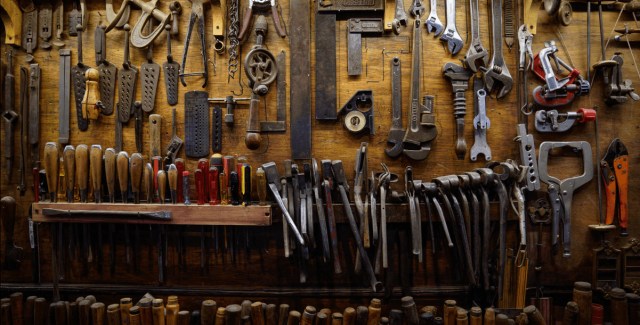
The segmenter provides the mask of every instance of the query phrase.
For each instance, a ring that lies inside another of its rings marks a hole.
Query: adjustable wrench
[[[478,72],[478,67],[486,67],[488,63],[488,53],[481,43],[480,33],[479,19],[478,0],[470,0],[470,8],[471,24],[470,26],[472,38],[470,46],[464,60],[465,65],[474,72]]]
[[[484,79],[486,87],[489,92],[497,91],[497,98],[501,98],[507,95],[513,86],[513,79],[510,74],[502,53],[502,8],[500,0],[491,0],[492,8],[491,14],[492,20],[492,58],[487,68],[480,68],[484,73]]]
[[[446,0],[446,12],[447,24],[444,30],[444,33],[440,36],[440,40],[448,43],[448,49],[451,54],[455,55],[461,50],[464,45],[462,39],[457,31],[455,23],[456,11],[455,4],[455,0]]]
[[[392,27],[393,31],[396,35],[400,33],[400,27],[403,26],[407,26],[407,22],[408,20],[404,7],[404,1],[402,0],[395,0],[395,16],[392,23]],[[436,0],[431,0],[434,1]]]
[[[442,32],[443,28],[443,24],[439,19],[437,13],[437,0],[430,0],[430,6],[431,8],[430,13],[426,21],[426,27],[428,33],[434,33],[434,37],[437,37]]]
[[[474,93],[476,94],[474,104],[475,115],[473,120],[474,132],[474,143],[470,151],[470,155],[471,161],[476,161],[479,154],[484,155],[486,161],[491,161],[491,150],[487,142],[487,131],[490,127],[490,121],[486,113],[486,92],[484,89],[481,79],[478,78],[474,80]]]

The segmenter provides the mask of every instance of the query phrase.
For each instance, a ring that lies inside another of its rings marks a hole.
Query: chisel
[[[130,324],[129,313],[130,308],[133,306],[131,297],[125,297],[120,299],[120,305],[119,307],[121,323],[123,325],[128,325]]]
[[[200,314],[200,325],[214,325],[216,314],[217,307],[216,306],[216,302],[212,300],[204,300],[201,305]]]
[[[380,323],[381,311],[381,303],[380,299],[374,298],[373,298],[370,303],[369,307],[368,308],[368,316],[367,325],[377,325]]]
[[[67,309],[65,302],[59,301],[55,303],[54,310],[54,325],[67,325],[68,320]]]
[[[116,151],[112,148],[107,148],[104,153],[104,162],[105,178],[108,192],[109,196],[109,203],[115,203],[115,194],[116,172],[116,159],[117,155]]]
[[[162,299],[153,299],[152,306],[153,320],[153,324],[156,325],[165,325],[165,308]]]
[[[103,151],[100,145],[95,144],[91,146],[90,153],[90,163],[89,165],[90,169],[91,183],[93,188],[94,198],[95,203],[101,203],[102,199],[101,194],[102,181],[103,155]]]
[[[355,324],[356,316],[356,311],[355,309],[351,307],[346,307],[343,313],[343,325],[353,325]]]
[[[176,324],[179,325],[189,325],[191,318],[190,312],[185,310],[184,310],[177,312],[177,320]]]
[[[141,188],[145,191],[144,194],[145,199],[146,203],[152,203],[153,193],[153,171],[152,167],[150,163],[146,163],[144,167]]]
[[[15,292],[10,295],[11,319],[13,325],[23,325],[23,294],[20,292]]]
[[[80,202],[84,203],[88,202],[88,189],[89,167],[89,149],[87,145],[81,144],[76,147],[75,159],[76,173],[76,179],[78,184],[78,188],[80,195]]]
[[[259,301],[258,301],[251,303],[251,320],[253,325],[265,325],[265,321],[263,307],[263,303]]]
[[[78,320],[79,320],[78,324],[81,325],[91,325],[91,312],[90,308],[91,304],[91,300],[85,299],[78,303]]]
[[[116,160],[116,169],[118,178],[118,182],[122,199],[122,203],[127,203],[128,190],[127,189],[128,185],[129,169],[129,157],[126,151],[122,151],[117,154]],[[131,263],[131,250],[130,243],[129,228],[127,224],[124,224],[125,250],[126,263],[129,264]]]
[[[48,305],[45,298],[40,297],[35,299],[34,304],[34,312],[33,325],[47,325],[48,323]]]
[[[290,311],[288,317],[286,325],[297,325],[301,324],[301,315],[298,311],[292,310],[294,311]]]
[[[131,187],[134,198],[134,203],[139,204],[140,202],[140,190],[141,182],[143,174],[143,169],[145,165],[142,155],[139,153],[134,153],[129,160],[129,169],[131,181]]]
[[[47,185],[51,202],[57,202],[57,189],[59,173],[59,155],[57,145],[55,142],[46,142],[44,150],[44,164],[46,175]]]
[[[178,297],[174,295],[167,297],[167,302],[165,308],[165,321],[166,325],[176,325],[177,323],[177,318],[180,307],[178,300]],[[161,180],[159,177],[158,181],[161,182]]]
[[[171,200],[172,205],[177,203],[177,192],[178,176],[178,172],[176,167],[174,164],[170,164],[167,173],[170,192]]]
[[[164,204],[166,198],[166,194],[167,176],[165,171],[163,170],[159,170],[156,177],[158,185],[158,189],[159,199],[161,204]]]
[[[152,157],[151,158],[151,165],[152,163],[154,182],[153,181],[154,187],[154,198],[157,200],[159,194],[158,192],[159,190],[157,180],[158,171],[163,170],[164,170],[163,165],[162,157],[158,156],[154,156]]]
[[[336,312],[331,315],[331,325],[342,325],[343,323],[343,317],[342,313],[340,313]]]

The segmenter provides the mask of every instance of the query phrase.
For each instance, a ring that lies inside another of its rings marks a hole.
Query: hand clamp
[[[571,241],[570,237],[572,200],[574,191],[591,180],[593,176],[592,153],[590,143],[583,141],[576,142],[544,142],[540,144],[538,164],[540,180],[548,185],[548,190],[553,211],[552,234],[552,245],[557,245],[559,234],[559,227],[561,218],[563,225],[563,257],[571,257],[570,247]],[[548,169],[548,162],[551,151],[559,148],[569,148],[582,155],[583,163],[583,173],[577,176],[571,177],[561,180],[550,175]]]
[[[563,132],[567,131],[577,123],[583,123],[596,120],[596,110],[590,109],[580,108],[577,112],[571,112],[561,113],[556,110],[547,110],[549,111],[541,110],[537,111],[535,115],[535,127],[538,132]]]

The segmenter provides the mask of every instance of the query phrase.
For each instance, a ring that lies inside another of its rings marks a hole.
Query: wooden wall
[[[66,261],[62,291],[65,299],[94,292],[107,303],[125,295],[137,297],[148,291],[161,296],[172,292],[195,300],[211,296],[221,304],[238,302],[243,298],[267,301],[336,306],[366,302],[372,296],[361,277],[352,273],[347,224],[340,224],[340,231],[347,272],[339,276],[331,275],[330,268],[312,261],[307,284],[298,283],[297,265],[283,256],[281,227],[277,213],[272,227],[226,229],[238,238],[251,238],[250,251],[239,245],[235,263],[229,253],[212,256],[207,273],[200,273],[200,227],[185,227],[170,229],[167,283],[158,286],[155,264],[155,243],[148,248],[144,243],[155,242],[150,234],[158,230],[141,227],[140,265],[138,271],[125,264],[123,238],[118,238],[116,274],[110,275],[107,261],[101,274],[94,263],[90,264],[88,275],[83,275],[80,260]],[[384,153],[391,115],[389,62],[395,55],[402,59],[404,115],[409,91],[411,48],[411,30],[406,28],[398,36],[391,34],[363,39],[363,75],[348,78],[346,66],[346,21],[339,21],[337,36],[338,108],[358,89],[372,89],[375,97],[375,136],[353,137],[339,123],[312,120],[313,156],[319,159],[342,159],[348,172],[353,170],[355,153],[361,141],[370,142],[369,167],[377,172],[382,161],[395,173],[402,174],[406,165],[413,165],[416,179],[428,180],[434,177],[462,172],[483,166],[484,162],[456,159],[453,147],[455,137],[451,85],[442,75],[442,66],[447,62],[460,62],[467,50],[466,45],[457,57],[450,56],[441,42],[423,31],[423,93],[435,95],[438,134],[430,156],[426,161],[415,162],[402,158],[392,161]],[[629,238],[621,238],[614,232],[607,237],[618,248],[640,234],[639,203],[640,178],[634,176],[640,164],[640,103],[631,101],[617,107],[606,106],[602,98],[603,81],[598,75],[590,94],[575,101],[569,110],[585,107],[598,107],[599,139],[594,136],[594,124],[579,125],[566,134],[543,135],[533,131],[536,142],[584,140],[593,145],[595,162],[595,146],[597,140],[602,154],[612,138],[620,137],[630,151]],[[591,281],[592,249],[599,245],[599,238],[590,232],[586,226],[598,222],[597,184],[595,179],[575,193],[573,204],[572,227],[573,253],[571,258],[562,258],[560,254],[546,257],[539,281],[551,292],[565,292],[575,280]],[[2,169],[1,196],[12,195],[18,200],[18,221],[15,228],[16,244],[26,249],[20,269],[13,271],[2,268],[2,295],[17,289],[48,295],[52,279],[50,225],[40,225],[40,255],[42,286],[32,283],[27,214],[33,196],[30,190],[23,197],[16,191],[18,167],[14,167],[12,181],[8,184],[6,170]],[[428,255],[425,264],[414,263],[411,292],[423,302],[431,301],[441,305],[443,298],[454,297],[468,304],[464,283],[455,274],[451,256],[440,250],[435,256]],[[586,13],[575,11],[571,25],[564,27],[543,12],[539,13],[538,32],[534,39],[533,48],[537,54],[546,40],[557,40],[560,57],[582,71],[586,70]],[[281,162],[290,157],[289,133],[263,136],[264,142],[259,150],[249,151],[243,146],[248,107],[241,105],[236,112],[236,125],[223,128],[223,154],[245,155],[253,166],[270,161]],[[500,100],[487,98],[491,126],[488,137],[495,161],[519,157],[517,145],[514,141],[518,113],[516,84],[508,96]],[[42,69],[40,123],[40,149],[58,137],[58,52],[38,49],[34,57]],[[207,33],[210,74],[207,89],[211,97],[224,97],[233,91],[249,97],[249,87],[240,87],[238,80],[247,81],[240,68],[235,80],[227,81],[227,55],[218,55],[212,50],[211,17],[207,8]],[[72,106],[70,144],[100,144],[105,148],[114,146],[115,115],[102,116],[83,133],[76,128],[75,110]],[[84,63],[94,66],[93,31],[100,20],[104,24],[104,4],[98,0],[87,3],[88,31],[83,34]],[[162,114],[162,146],[166,146],[171,136],[171,107],[167,105],[161,76],[154,113]],[[620,51],[625,59],[623,74],[639,88],[640,81],[626,43],[611,40],[607,52],[607,58]],[[122,61],[124,33],[118,29],[107,34],[107,58],[119,67]],[[172,41],[174,58],[180,62],[190,9],[189,1],[180,1],[184,10],[180,18],[180,35]],[[551,172],[562,178],[580,173],[580,161],[568,158],[553,161]],[[288,38],[279,39],[269,18],[270,30],[265,43],[273,54],[285,50],[289,61]],[[179,230],[186,236],[188,268],[179,268],[174,247]],[[198,39],[194,34],[187,59],[188,70],[196,71],[202,68]],[[594,5],[591,26],[592,64],[600,60],[597,13]],[[488,4],[480,0],[481,35],[485,48],[490,46]],[[180,99],[177,107],[179,122],[184,118],[184,91],[201,89],[202,79],[187,78],[188,87],[180,87]],[[463,38],[469,43],[465,11],[468,5],[465,1],[457,1],[457,26]],[[469,149],[473,143],[472,122],[472,92],[468,91],[465,136]],[[165,33],[154,44],[154,62],[165,62],[166,50]],[[124,151],[135,152],[133,127],[131,122],[124,130]],[[275,88],[267,97],[266,110],[261,109],[261,118],[275,117]],[[505,55],[511,74],[517,76],[518,44]],[[604,12],[606,37],[610,35],[619,12]],[[72,65],[77,62],[76,38],[64,35],[66,47],[72,49]],[[25,53],[19,50],[14,61],[14,75],[19,79],[19,66],[25,66]],[[138,68],[144,61],[144,51],[131,48],[131,60]],[[535,259],[534,241],[537,230],[528,223],[530,258]],[[516,222],[509,222],[510,245],[515,247],[517,235]],[[280,0],[280,8],[288,29],[289,1]],[[623,13],[616,27],[633,23],[629,14]],[[241,61],[254,42],[252,37],[242,45]],[[529,73],[529,91],[541,83]],[[545,250],[549,250],[549,226],[544,228]],[[398,302],[402,291],[398,285],[390,300]],[[445,21],[444,1],[438,3],[439,17]],[[188,170],[195,170],[196,160],[186,158]],[[159,8],[167,13],[169,1],[160,1]],[[178,124],[178,135],[184,139],[183,122]],[[638,57],[638,38],[630,44]],[[534,285],[533,259],[530,274],[530,286]],[[312,90],[316,66],[312,55]],[[4,258],[6,244],[3,239],[0,260]],[[398,191],[404,190],[400,182],[391,186]],[[140,10],[134,10],[130,21],[134,22]],[[410,253],[394,250],[393,257]],[[6,45],[2,44],[3,72]],[[105,237],[104,254],[110,249]],[[314,106],[295,109],[310,109],[313,117]],[[69,1],[64,8],[68,11],[72,7]],[[530,116],[529,123],[532,131],[534,122]],[[145,149],[148,129],[145,124]],[[242,0],[241,14],[247,4]],[[27,184],[31,184],[31,176],[27,174]],[[313,90],[309,102],[314,103]],[[20,147],[16,143],[15,158]],[[410,1],[404,0],[408,10]]]

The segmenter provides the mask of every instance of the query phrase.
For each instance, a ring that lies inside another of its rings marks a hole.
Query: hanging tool
[[[416,193],[416,188],[413,177],[413,169],[410,165],[405,168],[405,194],[408,200],[411,229],[412,247],[412,254],[418,256],[418,262],[421,263],[423,258],[422,249],[422,227],[419,202]]]
[[[94,35],[94,42],[96,53],[100,52],[100,55],[96,55],[96,62],[99,73],[99,84],[100,100],[103,106],[101,114],[111,115],[114,109],[115,91],[117,76],[117,69],[115,65],[107,60],[107,52],[105,26],[101,24],[96,27]]]
[[[295,30],[290,39],[290,59],[289,64],[290,70],[289,96],[290,108],[290,133],[297,135],[290,139],[292,159],[311,159],[312,142],[311,109],[311,61],[310,57],[311,41],[310,9],[311,3],[307,1],[291,1],[289,10],[291,30]],[[276,1],[272,0],[272,15],[275,22],[279,21],[275,7]],[[279,22],[275,24],[276,30],[281,37],[285,37],[285,30],[279,27]]]
[[[351,133],[356,135],[360,135],[368,132],[371,135],[375,135],[374,118],[374,105],[373,90],[358,90],[344,105],[338,113],[343,116],[343,126]]]
[[[295,236],[299,244],[304,246],[305,242],[292,218],[279,193],[281,188],[280,179],[276,166],[274,162],[268,162],[270,163],[263,164],[262,167],[265,173],[269,187],[274,198],[282,211],[283,215],[285,219]]]
[[[5,76],[4,96],[5,104],[4,111],[2,115],[5,133],[4,138],[5,144],[3,149],[4,153],[3,155],[6,161],[6,168],[7,182],[10,183],[12,172],[14,146],[13,127],[19,115],[14,110],[15,101],[14,103],[15,90],[14,86],[15,78],[13,75],[13,61],[12,56],[13,54],[11,48],[7,52],[7,73]]]
[[[116,151],[112,148],[106,148],[104,154],[104,164],[105,178],[108,192],[109,196],[109,203],[115,203],[116,164],[116,159],[117,155]]]
[[[210,148],[209,139],[210,117],[208,99],[208,92],[204,91],[190,91],[185,94],[185,120],[184,124],[185,130],[185,152],[188,157],[197,158],[208,157]]]
[[[111,23],[114,19],[116,15],[116,13],[113,8],[113,0],[105,0],[106,15],[106,19],[108,23]],[[130,14],[130,8],[129,6],[125,6],[119,20],[116,22],[115,27],[117,28],[121,28],[128,22]]]
[[[488,63],[488,52],[483,46],[481,42],[480,34],[479,13],[478,0],[470,0],[470,12],[471,22],[470,27],[472,40],[463,62],[466,66],[474,72],[477,72],[482,67],[486,67]]]
[[[381,214],[380,223],[380,236],[381,244],[380,248],[381,252],[382,268],[386,270],[389,266],[388,259],[388,250],[387,229],[387,225],[386,202],[387,192],[389,188],[390,179],[390,175],[389,171],[387,167],[384,163],[380,163],[384,171],[378,175],[377,182],[379,186],[380,200],[380,216]]]
[[[533,53],[532,48],[533,36],[526,25],[521,25],[518,29],[519,56],[518,73],[518,79],[520,82],[521,87],[519,91],[518,101],[521,113],[519,116],[520,123],[527,121],[525,114],[529,114],[532,111],[529,105],[528,90],[528,81],[527,73],[533,61]]]
[[[207,47],[205,31],[204,3],[208,3],[210,0],[191,0],[192,6],[186,38],[185,39],[182,63],[180,67],[180,72],[179,74],[182,85],[186,87],[185,76],[202,76],[204,80],[203,83],[202,88],[206,87],[208,79],[208,66],[209,64],[207,54]],[[198,33],[201,43],[201,51],[203,71],[199,72],[195,72],[185,73],[187,54],[192,32],[193,30],[194,24],[197,24]]]
[[[492,92],[497,91],[496,98],[501,98],[507,95],[513,87],[513,80],[509,72],[508,67],[505,62],[502,51],[502,3],[498,0],[491,0],[492,42],[492,57],[487,67],[479,69],[484,73],[484,79],[487,90],[491,93]]]
[[[373,36],[381,36],[384,31],[384,24],[382,18],[350,18],[347,22],[348,39],[347,42],[347,68],[349,76],[357,76],[362,74],[362,37],[370,35]]]
[[[51,202],[56,202],[58,189],[57,190],[59,171],[59,154],[57,144],[54,142],[46,142],[44,150],[44,167],[46,172],[46,176],[47,186],[49,193],[49,198]]]
[[[52,13],[52,3],[44,3],[40,6],[39,13],[39,23],[38,23],[40,43],[40,48],[48,50],[52,46],[49,40],[52,35],[52,24],[53,20]]]
[[[362,265],[369,278],[369,281],[373,292],[379,292],[383,287],[381,282],[377,281],[375,274],[367,253],[363,245],[363,242],[355,219],[352,212],[347,193],[348,191],[348,186],[341,160],[336,160],[332,162],[332,169],[335,180],[342,199],[344,209],[347,216],[353,237],[354,237],[359,254],[362,261]]]
[[[391,81],[392,117],[392,122],[387,139],[387,148],[385,148],[385,152],[390,158],[395,158],[402,154],[402,139],[406,131],[402,128],[402,94],[401,71],[401,63],[399,57],[394,57],[391,61],[391,72],[392,76]]]
[[[5,255],[4,265],[6,269],[10,270],[17,269],[22,260],[23,248],[16,245],[14,241],[14,228],[16,220],[16,202],[14,198],[10,196],[5,196],[0,201],[0,214],[2,217],[2,226],[4,231],[5,249],[4,257]]]
[[[160,65],[154,62],[153,61],[153,43],[150,43],[146,51],[146,62],[142,64],[140,70],[141,76],[142,98],[142,111],[148,113],[154,110],[157,89],[160,73]],[[153,28],[151,20],[147,24],[147,30],[149,31]]]
[[[635,101],[640,100],[640,96],[635,92],[630,79],[624,79],[622,73],[623,58],[622,58],[621,53],[615,53],[611,60],[602,61],[594,65],[594,69],[602,71],[604,82],[604,89],[605,102],[609,105],[613,105],[626,103],[629,97]]]
[[[484,84],[481,78],[474,78],[474,117],[473,121],[474,133],[474,143],[470,150],[470,157],[471,161],[476,161],[479,155],[482,154],[486,161],[491,161],[491,149],[488,144],[487,139],[487,133],[490,126],[490,121],[487,115],[486,104],[486,92],[484,89]]]
[[[456,9],[455,0],[446,0],[446,13],[447,23],[444,29],[444,31],[440,38],[441,41],[447,42],[449,52],[453,55],[455,55],[464,47],[464,43],[458,32],[456,28]]]
[[[315,16],[315,41],[316,49],[315,53],[316,67],[317,67],[315,75],[316,84],[315,91],[315,116],[316,120],[337,120],[336,67],[336,14],[330,13],[322,13],[319,9]]]
[[[225,33],[225,12],[223,9],[222,0],[212,0],[212,16],[213,20],[212,33],[214,37],[215,42],[213,47],[217,54],[222,55],[225,51],[225,45],[224,41]]]
[[[68,49],[61,49],[59,52],[59,71],[58,88],[59,96],[58,111],[59,125],[58,130],[59,134],[58,141],[60,144],[64,145],[69,143],[69,126],[71,79],[71,51]]]
[[[130,11],[129,6],[134,5],[140,8],[142,12],[131,30],[131,45],[137,48],[145,48],[152,43],[160,34],[163,30],[165,25],[171,22],[172,18],[172,14],[167,14],[161,11],[156,7],[158,0],[151,0],[146,2],[142,0],[124,0],[116,15],[112,18],[108,18],[110,22],[105,31],[107,33],[115,27],[123,25],[122,24],[123,17],[128,15]],[[144,26],[148,23],[150,23],[149,19],[156,19],[159,23],[154,30],[146,35],[144,35],[142,31]]]
[[[34,59],[33,52],[37,49],[38,33],[38,10],[33,10],[28,12],[24,12],[22,18],[22,48],[27,52],[26,59],[27,63],[32,63]]]
[[[66,197],[68,203],[74,203],[75,172],[75,147],[71,145],[66,145],[63,151],[63,163],[65,179]]]
[[[591,180],[593,176],[593,172],[591,148],[588,142],[582,141],[577,142],[544,142],[540,144],[538,163],[540,180],[548,185],[549,198],[553,209],[552,238],[552,243],[555,247],[558,243],[560,222],[562,221],[563,225],[562,244],[563,242],[563,257],[571,257],[570,247],[571,241],[570,235],[571,223],[571,212],[573,192],[577,189]],[[561,148],[567,148],[578,154],[582,155],[583,165],[583,173],[577,176],[571,177],[561,180],[548,174],[548,161],[551,151],[560,149]]]
[[[127,123],[133,113],[132,111],[135,97],[136,86],[138,70],[129,60],[129,42],[130,26],[127,24],[124,25],[125,36],[123,68],[118,72],[118,80],[119,94],[117,106],[118,112],[118,121],[121,123]]]
[[[465,157],[467,148],[464,136],[464,117],[466,114],[466,100],[465,93],[469,86],[469,78],[473,75],[470,71],[459,65],[449,62],[444,65],[443,70],[443,75],[449,79],[451,83],[454,96],[453,100],[454,108],[454,115],[456,122],[456,141],[455,150],[457,158],[461,161]]]
[[[258,96],[264,96],[268,93],[270,84],[275,81],[278,73],[276,60],[272,53],[266,49],[263,43],[267,32],[267,26],[265,16],[259,16],[255,25],[256,43],[246,56],[244,62],[245,72],[250,81],[250,85],[252,89],[252,94],[250,102],[250,108],[247,126],[247,133],[245,139],[245,144],[249,149],[254,150],[258,148],[261,142],[259,116],[258,105],[260,100]]]
[[[85,92],[83,96],[81,104],[82,106],[82,114],[84,119],[91,120],[97,120],[99,117],[103,106],[101,101],[99,101],[99,91],[98,86],[99,74],[98,70],[93,68],[88,68],[85,74],[86,83],[85,88]]]
[[[56,2],[55,8],[53,11],[53,28],[55,33],[55,38],[52,43],[56,48],[60,48],[65,46],[65,44],[62,40],[63,31],[64,11],[64,1],[61,0]]]
[[[547,42],[545,46],[534,58],[532,66],[532,70],[539,78],[545,82],[545,86],[537,86],[533,91],[533,97],[536,104],[545,107],[556,107],[566,105],[570,103],[578,96],[589,93],[590,89],[590,85],[589,81],[582,78],[579,71],[566,63],[555,55],[558,50],[554,42]],[[555,61],[559,72],[560,66],[568,70],[569,74],[563,78],[558,78],[555,73],[551,64],[551,60]]]
[[[616,138],[610,143],[604,156],[600,162],[602,177],[606,191],[606,224],[609,225],[613,224],[613,219],[617,216],[622,236],[627,236],[628,214],[628,194],[629,172],[629,154],[627,149],[620,139]]]
[[[175,163],[177,154],[181,148],[183,144],[183,140],[177,136],[177,125],[178,123],[176,117],[176,109],[172,107],[172,137],[170,142],[167,148],[165,158],[165,165],[168,165],[172,163]]]
[[[180,66],[178,62],[174,61],[171,52],[171,33],[167,32],[167,61],[163,63],[163,68],[165,84],[165,92],[167,96],[167,103],[172,106],[177,104],[178,100],[178,89],[179,87],[178,78],[180,71]],[[171,28],[172,27],[168,24],[164,26],[167,31]]]
[[[276,96],[276,121],[260,121],[260,132],[286,132],[286,111],[287,97],[286,92],[287,88],[286,83],[286,56],[283,49],[276,57],[277,74],[276,81],[276,87],[277,91]]]
[[[362,192],[363,186],[366,186],[366,179],[368,172],[368,142],[362,142],[356,154],[355,164],[354,189],[353,195],[358,215],[360,234],[362,237],[364,248],[371,248],[370,240],[368,204],[368,197],[365,193],[365,201],[362,200]],[[359,273],[361,268],[360,253],[361,252],[357,251],[355,265],[356,273]]]
[[[504,13],[503,17],[504,31],[504,41],[508,48],[510,53],[514,43],[514,28],[515,20],[514,22],[515,16],[514,12],[515,10],[515,0],[504,0],[503,7]]]
[[[538,165],[537,158],[536,160],[535,145],[533,135],[527,133],[526,126],[523,124],[518,124],[517,129],[517,137],[513,140],[520,143],[520,156],[521,160],[520,163],[525,166],[527,178],[525,177],[527,191],[539,190],[540,188]]]
[[[338,243],[336,221],[333,208],[332,193],[334,186],[334,178],[330,160],[322,160],[321,163],[322,164],[323,180],[322,184],[324,192],[327,212],[327,220],[329,229],[329,237],[331,245],[331,251],[333,258],[333,266],[334,274],[338,274],[342,273],[342,270],[338,248]]]
[[[414,0],[410,8],[410,12],[414,18],[412,55],[411,76],[410,103],[408,113],[408,118],[409,124],[403,139],[403,154],[414,160],[423,160],[427,158],[431,149],[431,142],[437,135],[437,129],[435,125],[435,116],[433,113],[433,96],[423,96],[424,105],[420,103],[422,88],[421,75],[422,46],[421,35],[421,16],[424,14],[425,10],[421,0]]]
[[[135,101],[133,109],[134,125],[134,130],[136,150],[138,152],[143,152],[143,116],[142,105],[140,101]]]
[[[320,193],[322,180],[320,176],[318,164],[315,158],[312,158],[311,170],[312,176],[314,197],[315,199],[321,236],[323,262],[329,262],[330,256],[330,251],[329,236],[327,226],[327,219],[325,215],[324,210],[322,198]]]
[[[438,17],[437,12],[437,0],[430,0],[430,13],[426,20],[426,26],[428,33],[434,33],[434,37],[439,36],[444,29],[444,26]]]
[[[87,22],[86,21],[86,7],[85,0],[73,0],[73,10],[69,14],[69,36],[77,36],[79,32],[77,25],[81,25],[82,30],[86,29]],[[80,7],[80,10],[78,10],[78,2]]]
[[[279,36],[284,38],[287,35],[285,30],[281,23],[277,7],[277,0],[248,0],[248,6],[245,11],[243,18],[243,23],[238,35],[238,39],[243,42],[244,37],[249,28],[252,18],[253,14],[258,13],[263,16],[264,12],[270,9],[270,13],[272,17],[276,31]],[[295,14],[291,13],[291,18],[295,18]]]
[[[71,68],[71,73],[73,85],[76,108],[76,113],[78,124],[79,131],[86,131],[88,128],[89,120],[82,115],[82,100],[86,91],[86,80],[85,73],[90,68],[83,63],[82,47],[82,26],[76,26],[78,33],[77,39],[78,49],[78,60],[77,65]]]
[[[535,115],[535,127],[538,132],[565,132],[572,128],[576,123],[584,123],[596,120],[596,110],[582,108],[575,112],[560,113],[556,110],[538,110]]]
[[[228,74],[227,83],[232,79],[234,79],[238,68],[238,57],[239,53],[238,49],[240,41],[238,40],[239,22],[239,0],[229,0],[227,9],[228,13],[228,22],[229,28],[227,33],[227,37],[229,41],[229,45],[227,51],[229,56],[228,63]]]
[[[391,26],[385,26],[385,30],[391,29],[397,35],[399,35],[401,26],[407,26],[408,20],[404,6],[404,0],[395,0],[395,6],[394,17],[391,22]],[[385,8],[386,13],[387,8]]]

